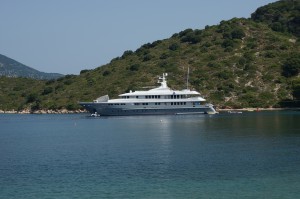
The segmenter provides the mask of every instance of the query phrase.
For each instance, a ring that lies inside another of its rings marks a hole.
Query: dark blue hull
[[[92,114],[96,114],[102,116],[120,116],[141,115],[169,115],[190,114],[212,114],[216,113],[215,109],[211,106],[205,105],[201,105],[193,107],[167,108],[137,108],[133,109],[125,108],[118,108],[103,106],[98,104],[90,103],[79,103]]]

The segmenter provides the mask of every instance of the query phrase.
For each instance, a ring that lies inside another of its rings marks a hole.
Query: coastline
[[[7,111],[1,110],[0,109],[0,114],[72,114],[89,113],[85,110],[80,110],[82,109],[74,110],[61,109],[57,110],[44,110],[46,109],[32,111],[28,109],[25,109],[20,111],[12,110]],[[248,108],[234,109],[228,108],[220,109],[222,108],[217,108],[216,111],[220,113],[225,113],[229,112],[233,113],[237,112],[241,113],[242,112],[251,112],[270,111],[283,111],[287,110],[294,111],[300,111],[300,108]]]
[[[283,111],[287,110],[294,111],[300,111],[300,108],[293,107],[295,108],[244,108],[236,109],[232,108],[231,110],[231,108],[217,109],[219,108],[215,109],[219,112],[231,112],[229,111],[234,112],[252,112],[269,111]]]
[[[44,110],[46,109],[32,111],[28,109],[25,109],[20,111],[12,110],[6,111],[0,110],[0,114],[75,114],[84,113],[88,113],[87,111],[78,109],[79,110],[69,110],[65,109],[55,110]]]

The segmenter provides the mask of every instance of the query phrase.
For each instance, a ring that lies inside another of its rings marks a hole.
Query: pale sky
[[[274,0],[153,0],[57,0],[0,0],[0,53],[33,68],[45,72],[55,72],[65,74],[79,74],[82,69],[93,69],[99,66],[109,63],[111,59],[122,55],[125,50],[130,50],[134,51],[142,45],[146,43],[168,38],[175,34],[188,28],[197,29],[202,29],[207,25],[217,25],[222,20],[228,20],[234,17],[241,17],[248,18],[259,7],[275,1]]]

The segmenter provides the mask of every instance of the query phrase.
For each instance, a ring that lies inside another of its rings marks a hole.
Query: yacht
[[[162,115],[197,114],[213,114],[217,113],[212,104],[208,104],[204,98],[200,96],[199,92],[188,89],[180,90],[173,90],[168,87],[166,78],[168,73],[162,73],[164,74],[159,78],[158,83],[160,83],[160,86],[146,91],[131,91],[127,93],[120,94],[118,99],[109,99],[108,95],[103,96],[98,98],[92,102],[78,102],[82,106],[94,116],[116,116],[139,115]]]

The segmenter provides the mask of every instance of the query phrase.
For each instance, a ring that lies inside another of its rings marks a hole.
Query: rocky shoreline
[[[12,110],[7,111],[1,110],[0,109],[0,114],[72,114],[83,113],[87,113],[87,111],[78,109],[79,110],[69,110],[65,109],[55,110],[47,110],[41,109],[43,110],[38,110],[32,111],[28,109],[25,109],[20,111]]]
[[[25,109],[20,111],[12,110],[7,111],[1,110],[0,109],[0,114],[70,114],[89,113],[85,110],[80,110],[82,109],[74,110],[61,109],[59,110],[44,110],[46,109],[32,111],[28,109]],[[227,108],[223,109],[217,108],[216,111],[221,113],[228,112],[237,112],[235,111],[242,112],[251,112],[256,111],[254,112],[265,111],[274,111],[291,110],[295,110],[300,111],[300,108],[251,108],[233,109]]]

